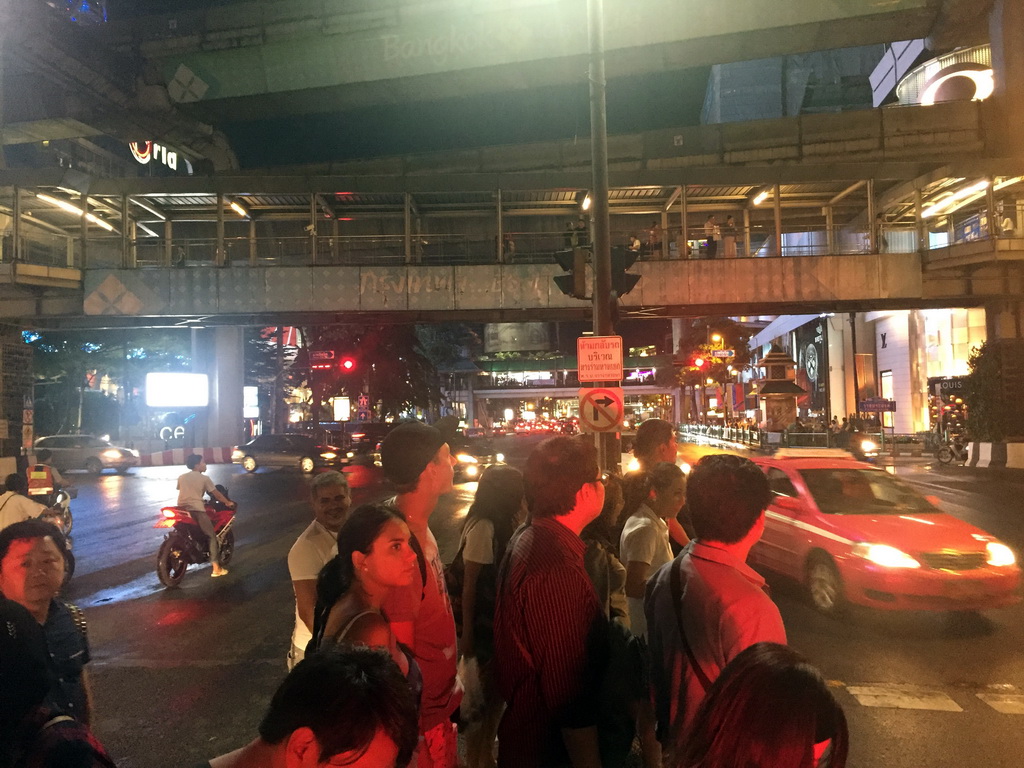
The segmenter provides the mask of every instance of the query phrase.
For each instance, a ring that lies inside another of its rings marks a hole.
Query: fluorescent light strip
[[[245,218],[249,215],[247,211],[238,203],[234,201],[229,202],[229,207],[239,215],[240,217]]]
[[[81,217],[83,214],[83,210],[69,202],[43,193],[37,193],[36,197],[41,200],[72,214]],[[95,224],[108,231],[112,232],[116,231],[113,226],[91,213],[85,211],[85,218],[90,222]]]
[[[153,215],[162,221],[166,221],[166,216],[155,208],[140,200],[135,198],[131,198],[131,202]]]
[[[930,218],[941,213],[948,213],[960,208],[964,204],[966,204],[965,198],[971,198],[989,187],[989,180],[983,180],[967,187],[962,188],[949,196],[925,209],[922,213],[922,218]]]

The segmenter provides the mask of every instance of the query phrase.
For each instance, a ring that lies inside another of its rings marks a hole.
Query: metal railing
[[[222,259],[218,259],[216,237],[174,237],[169,244],[163,237],[142,237],[127,241],[128,253],[123,253],[125,241],[119,235],[89,236],[83,260],[81,238],[41,232],[21,237],[21,260],[34,265],[109,268],[134,264],[139,267],[194,266],[305,266],[328,265],[365,266],[525,264],[549,264],[573,242],[580,242],[579,236],[565,231],[551,232],[507,232],[500,247],[495,236],[465,234],[416,236],[407,244],[406,236],[393,234],[332,236],[224,237]],[[666,231],[659,240],[640,244],[636,257],[641,261],[777,257],[774,229],[757,225],[721,236],[711,248],[702,227],[689,228],[685,239],[678,229]],[[818,256],[871,253],[868,232],[850,227],[820,228],[801,226],[782,229],[782,257]],[[919,249],[915,229],[887,226],[877,234],[878,252],[913,253]],[[1008,232],[992,238],[984,232],[967,241],[995,247],[996,240],[1013,242],[1011,248],[1024,251],[1024,237]],[[629,245],[635,232],[628,229],[611,232],[613,246]],[[0,260],[11,262],[14,251],[9,235],[0,242]],[[928,258],[941,260],[952,248],[944,243],[933,246]]]

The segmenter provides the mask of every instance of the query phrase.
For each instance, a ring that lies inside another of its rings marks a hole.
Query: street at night
[[[293,602],[285,560],[287,551],[308,520],[307,479],[295,471],[261,471],[250,476],[235,466],[210,466],[211,477],[228,486],[239,507],[235,555],[228,578],[211,580],[208,566],[190,569],[180,589],[166,591],[157,580],[153,563],[163,532],[152,528],[160,508],[171,497],[178,468],[144,468],[127,475],[74,476],[81,492],[74,504],[78,569],[67,596],[87,611],[93,654],[91,673],[96,698],[97,732],[122,766],[130,768],[178,768],[236,748],[251,739],[268,698],[284,673],[284,659],[293,617]],[[770,579],[792,645],[820,667],[845,707],[851,725],[851,768],[984,765],[1012,766],[1024,748],[1024,666],[1018,641],[1024,634],[1024,607],[1019,605],[978,615],[941,613],[885,613],[857,608],[839,621],[815,613],[796,584]],[[1020,552],[1024,544],[1024,504],[1017,475],[957,467],[939,467],[926,460],[902,460],[895,471],[923,493],[940,497],[943,509],[994,534]],[[462,484],[441,505],[431,520],[445,561],[454,556],[459,526],[476,484]],[[503,446],[513,463],[520,463],[537,437],[506,437]],[[354,490],[354,504],[385,496],[389,489],[379,484]],[[680,458],[693,462],[698,450],[684,445]]]

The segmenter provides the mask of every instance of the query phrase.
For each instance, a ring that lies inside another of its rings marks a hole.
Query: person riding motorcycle
[[[36,461],[35,465],[30,465],[26,473],[28,481],[28,496],[33,497],[45,497],[44,503],[51,504],[56,491],[66,490],[73,499],[75,487],[64,479],[52,460],[52,452],[48,449],[42,448],[35,454]]]
[[[236,504],[217,489],[212,480],[204,474],[207,467],[204,457],[194,453],[186,458],[185,464],[189,471],[179,476],[177,483],[178,495],[177,506],[190,512],[202,531],[209,537],[210,559],[213,568],[212,577],[219,577],[227,574],[228,570],[222,567],[219,560],[220,548],[212,520],[207,512],[203,498],[205,494],[234,510]]]

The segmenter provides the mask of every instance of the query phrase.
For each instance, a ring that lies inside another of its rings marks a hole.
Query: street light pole
[[[596,335],[610,335],[613,331],[611,315],[611,279],[608,160],[603,0],[587,0],[588,10],[588,27],[590,62],[589,71],[590,93],[592,171],[593,186],[592,195],[593,267],[594,271],[593,314],[594,331]]]
[[[593,329],[596,336],[608,336],[614,333],[612,320],[611,257],[609,208],[608,155],[603,0],[587,0],[588,26],[592,172],[592,200],[591,213],[593,284]],[[620,452],[618,439],[615,433],[597,433],[596,441],[600,465],[606,469],[616,469]],[[620,382],[613,382],[610,386],[618,386]]]

